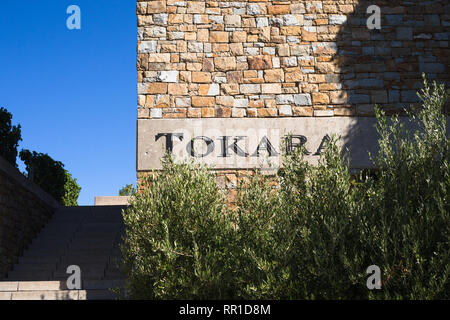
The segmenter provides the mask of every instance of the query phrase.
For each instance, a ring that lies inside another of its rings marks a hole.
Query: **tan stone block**
[[[191,98],[189,97],[178,97],[180,98],[175,98],[175,103],[176,107],[190,107],[191,105]]]
[[[225,20],[225,25],[233,27],[241,27],[241,16],[239,15],[225,15],[224,22]]]
[[[270,42],[271,38],[271,27],[263,27],[259,29],[259,40],[263,42]]]
[[[214,71],[214,63],[213,58],[204,58],[203,61],[202,71],[206,72],[210,72]]]
[[[334,4],[325,4],[323,7],[323,12],[326,13],[338,13],[338,10],[336,5]]]
[[[258,117],[276,117],[278,114],[278,109],[274,108],[260,108],[262,109],[258,109]]]
[[[221,52],[228,52],[230,51],[228,43],[212,43],[212,52],[216,53]]]
[[[241,71],[230,71],[226,73],[227,81],[229,84],[236,83],[241,83],[243,82],[243,78],[242,73]]]
[[[247,70],[245,71],[244,72],[244,78],[257,78],[258,76],[258,72],[255,70]]]
[[[296,70],[296,71],[286,73],[285,76],[285,82],[299,82],[306,81],[307,75],[304,75],[300,70]]]
[[[165,0],[163,1],[148,1],[147,4],[147,12],[148,14],[157,13],[164,13],[166,10],[166,2]]]
[[[277,47],[278,56],[290,56],[290,53],[289,44],[278,44]]]
[[[160,94],[156,96],[155,97],[155,107],[158,108],[166,108],[170,106],[170,95],[165,95],[167,94],[162,95]]]
[[[249,103],[249,107],[252,108],[264,108],[265,104],[264,100],[251,100]]]
[[[242,118],[246,116],[246,109],[244,108],[232,108],[232,117],[235,118]]]
[[[186,64],[186,70],[193,71],[201,71],[203,66],[202,63],[190,63],[190,62]]]
[[[259,84],[241,84],[240,87],[240,93],[242,94],[249,95],[256,94],[260,94],[261,92],[261,85]]]
[[[234,105],[234,97],[230,96],[217,96],[216,99],[216,104],[220,106],[231,107]]]
[[[202,14],[200,15],[195,15],[196,21],[195,19],[195,24],[207,24],[209,23],[209,19],[207,14]]]
[[[187,42],[183,40],[184,41],[178,41],[176,42],[177,46],[177,52],[178,52],[182,53],[187,52]]]
[[[294,116],[306,116],[310,117],[313,116],[314,111],[312,107],[293,107],[293,112]]]
[[[197,33],[193,32],[185,32],[185,35],[184,33],[185,38],[183,38],[187,41],[193,41],[197,39]]]
[[[202,117],[205,118],[211,118],[215,116],[215,109],[210,107],[206,107],[208,108],[203,108],[201,109],[202,113]]]
[[[259,84],[264,83],[264,79],[262,78],[246,78],[248,79],[244,79],[243,83],[248,84]]]
[[[192,106],[195,107],[213,107],[214,105],[214,97],[203,97],[196,96],[192,97]]]
[[[243,18],[242,25],[245,28],[255,28],[256,26],[256,22],[254,18],[252,17],[250,18]]]
[[[290,5],[269,5],[268,8],[268,12],[270,15],[274,15],[287,14],[291,13],[291,10]]]
[[[329,91],[338,90],[339,88],[339,84],[335,83],[323,83],[319,84],[319,91]]]
[[[337,67],[334,63],[328,62],[323,62],[321,63],[317,63],[316,66],[316,70],[318,73],[327,74],[332,74],[336,71],[338,71],[337,68]]]
[[[275,84],[270,83],[270,84],[261,84],[262,94],[281,94],[282,92],[281,88],[281,84],[277,83]]]
[[[229,42],[228,36],[228,32],[218,31],[211,31],[210,34],[210,42],[221,42],[225,43]]]
[[[229,46],[229,48],[232,54],[236,56],[239,55],[243,55],[244,53],[243,47],[242,43],[230,43]]]
[[[322,83],[326,82],[325,77],[325,75],[313,74],[309,74],[308,77],[308,82],[311,83]]]
[[[330,94],[331,102],[334,104],[344,104],[348,103],[348,99],[347,92],[345,91],[331,91]]]
[[[216,117],[223,118],[227,118],[231,117],[231,107],[216,107],[215,109],[215,113]]]
[[[209,30],[207,29],[199,29],[197,32],[197,41],[204,42],[208,42],[209,40]]]
[[[264,77],[265,81],[270,83],[275,82],[283,82],[284,80],[284,73],[283,69],[268,69],[264,71]]]
[[[258,113],[258,109],[254,108],[248,108],[247,111],[247,117],[257,117]]]
[[[249,69],[261,70],[264,69],[271,69],[272,67],[272,59],[270,55],[265,55],[261,56],[250,56],[248,57]]]
[[[277,104],[276,106],[276,100],[274,99],[265,99],[265,107],[268,108],[276,108]]]
[[[225,95],[235,95],[239,94],[239,84],[237,83],[229,83],[225,84],[221,84],[221,92]]]
[[[322,19],[319,19],[315,20],[316,25],[328,25],[328,19],[324,19],[326,18]]]
[[[161,53],[172,53],[177,52],[177,46],[173,44],[161,44]]]
[[[302,31],[300,26],[282,26],[280,30],[281,35],[292,36],[297,36],[301,34],[302,32]]]
[[[172,53],[171,55],[170,62],[173,63],[178,63],[180,60],[180,58],[179,54],[175,53]]]
[[[253,35],[251,34],[247,36],[247,42],[258,42],[259,40],[258,35],[254,34],[256,35]]]
[[[187,1],[187,13],[204,13],[205,11],[205,2],[203,1]]]
[[[197,83],[208,83],[212,82],[211,77],[211,73],[205,72],[192,72],[192,82]]]
[[[171,57],[170,53],[151,53],[149,56],[149,62],[151,63],[155,63],[159,62],[164,63],[170,63],[170,57]]]
[[[200,118],[202,113],[202,109],[200,108],[188,108],[187,112],[187,116],[190,118]]]
[[[188,89],[187,84],[170,83],[168,86],[168,93],[172,95],[187,95],[188,93]]]
[[[150,111],[149,109],[139,108],[138,107],[138,111],[137,115],[138,119],[146,119],[150,118]]]
[[[244,31],[234,31],[232,35],[232,42],[234,42],[243,43],[247,41],[247,33]]]
[[[355,112],[353,108],[349,106],[347,107],[337,107],[333,108],[334,114],[334,116],[351,116],[355,115]]]
[[[176,24],[183,23],[184,15],[182,14],[169,14],[168,19],[169,24]]]
[[[185,108],[171,108],[173,109],[169,109],[166,114],[163,111],[163,118],[186,118],[187,113],[187,109]]]
[[[191,72],[189,71],[180,71],[180,81],[189,82],[191,82],[192,77],[191,76]]]
[[[215,96],[219,94],[219,84],[201,84],[198,89],[198,94],[201,96]]]
[[[315,32],[309,32],[304,28],[303,28],[301,36],[301,40],[304,41],[317,41],[317,33]]]
[[[353,5],[338,5],[339,10],[341,13],[348,14],[353,12],[354,10],[354,9]]]
[[[168,84],[166,83],[160,83],[154,82],[156,83],[149,83],[147,93],[152,94],[158,94],[167,93]]]
[[[234,57],[217,57],[215,58],[214,59],[215,69],[219,71],[226,71],[235,70],[236,68],[236,58]]]
[[[147,95],[145,101],[145,108],[150,108],[154,106],[154,100],[155,96],[151,95]]]
[[[176,13],[176,8],[175,6],[171,6],[167,8],[166,11],[168,13]]]
[[[301,14],[306,13],[305,7],[304,3],[295,3],[291,4],[291,13],[294,14]]]
[[[312,100],[313,104],[327,104],[331,101],[330,100],[329,96],[325,93],[313,92],[312,95]]]

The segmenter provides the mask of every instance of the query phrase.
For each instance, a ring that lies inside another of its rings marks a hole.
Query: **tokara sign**
[[[209,165],[217,169],[242,169],[259,168],[266,169],[275,168],[282,165],[282,155],[283,149],[288,150],[304,145],[307,151],[306,159],[312,163],[317,163],[325,141],[334,133],[341,137],[340,143],[342,147],[350,152],[350,162],[352,168],[367,168],[372,166],[368,152],[376,153],[376,149],[378,136],[376,132],[374,118],[358,117],[333,117],[321,118],[305,117],[303,118],[281,118],[272,119],[268,118],[250,119],[246,118],[234,119],[230,118],[188,119],[151,119],[137,120],[137,171],[147,171],[161,169],[161,159],[166,152],[172,153],[177,160],[187,160],[192,159],[198,162]]]

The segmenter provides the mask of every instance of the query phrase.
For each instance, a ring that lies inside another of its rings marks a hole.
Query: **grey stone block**
[[[407,27],[397,27],[396,30],[396,38],[399,40],[413,40],[413,28]]]

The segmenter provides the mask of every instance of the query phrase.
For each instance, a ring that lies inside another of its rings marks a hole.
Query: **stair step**
[[[11,293],[11,300],[79,300],[79,290],[56,290],[54,291],[20,291]]]
[[[21,256],[18,261],[18,265],[23,264],[32,264],[30,263],[37,264],[44,264],[48,263],[49,264],[58,263],[62,260],[61,259],[60,257],[31,257]]]
[[[0,293],[3,292],[13,291],[17,291],[18,290],[19,282],[6,281],[2,281],[1,283],[0,281]]]
[[[24,257],[57,257],[64,253],[65,250],[56,248],[53,250],[49,248],[40,249],[36,248],[37,249],[28,250],[25,252]]]
[[[79,292],[79,300],[109,300],[118,299],[118,295],[115,293],[109,290],[83,290]]]
[[[25,264],[21,263],[22,264],[18,264],[13,267],[13,271],[24,271],[33,272],[38,271],[53,270],[57,268],[58,267],[56,263],[49,264],[47,263],[43,264],[39,263],[29,263]]]
[[[32,274],[29,273],[25,274],[8,274],[8,278],[7,276],[6,280],[9,281],[50,281],[54,280],[52,275],[46,274]]]
[[[12,282],[0,281],[0,292],[30,291],[48,291],[67,290],[67,286],[66,281],[20,281]],[[121,280],[114,279],[112,280],[86,280],[82,282],[82,290],[107,290],[118,287],[123,287],[125,281]]]
[[[123,287],[124,277],[118,267],[121,255],[119,245],[124,234],[124,226],[122,211],[126,206],[105,206],[103,207],[66,207],[59,209],[24,252],[23,256],[19,257],[18,262],[8,274],[6,280],[0,283],[0,300],[37,300],[46,299],[50,300],[69,299],[77,300],[92,299],[112,299],[117,298],[116,294],[110,291],[111,288]],[[76,265],[81,268],[82,290],[68,290],[66,282],[70,275],[66,273],[68,265]]]

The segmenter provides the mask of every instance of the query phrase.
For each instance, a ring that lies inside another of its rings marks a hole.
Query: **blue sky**
[[[22,141],[18,147],[49,154],[53,158],[64,163],[66,168],[78,181],[82,188],[79,200],[79,205],[92,205],[96,195],[116,195],[122,186],[136,181],[135,162],[136,132],[136,33],[135,0],[33,0],[29,1],[0,1],[0,104],[13,114],[13,123],[22,125]],[[66,21],[69,16],[66,12],[69,5],[78,5],[81,10],[81,30],[69,30],[66,26]],[[18,164],[23,171],[23,164]]]

